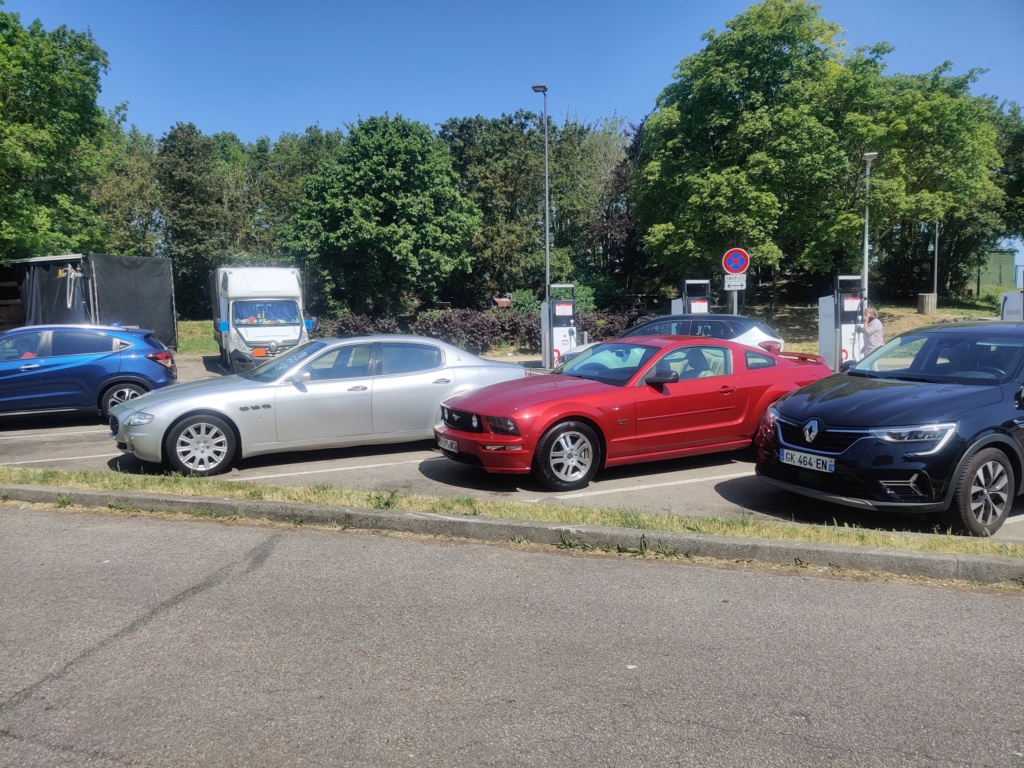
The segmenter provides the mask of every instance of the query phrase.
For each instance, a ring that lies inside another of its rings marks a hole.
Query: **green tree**
[[[461,194],[477,206],[481,213],[481,225],[470,246],[474,269],[472,277],[462,285],[450,282],[444,295],[462,304],[483,304],[495,290],[508,291],[528,286],[539,291],[543,285],[543,269],[539,281],[534,283],[526,269],[526,255],[539,251],[543,255],[543,200],[544,196],[543,155],[543,129],[538,114],[520,110],[514,114],[493,118],[451,118],[440,125],[439,136],[448,146],[453,168],[458,175]]]
[[[645,122],[634,181],[633,205],[651,263],[673,281],[716,272],[715,263],[730,246],[745,246],[755,262],[774,269],[785,252],[796,258],[821,257],[831,263],[837,236],[823,233],[819,224],[842,210],[831,194],[850,167],[829,117],[831,77],[840,61],[836,26],[820,19],[816,6],[799,0],[766,0],[727,23],[725,33],[706,32],[707,47],[679,63],[674,82],[660,94],[656,110]],[[844,226],[837,239],[849,234]]]
[[[315,260],[326,302],[362,313],[394,314],[417,302],[436,299],[445,280],[455,273],[469,275],[471,266],[468,247],[480,224],[479,209],[461,196],[446,145],[423,124],[385,115],[360,122],[350,129],[336,163],[323,163],[305,183],[304,196],[293,223],[293,242],[307,249]]]
[[[159,140],[156,162],[156,172],[162,203],[161,211],[164,227],[162,254],[174,260],[176,304],[183,317],[193,318],[206,316],[209,312],[208,277],[212,269],[224,263],[234,252],[225,224],[229,207],[225,199],[224,186],[219,175],[218,141],[201,133],[195,125],[178,123]]]
[[[79,33],[62,26],[47,33],[38,20],[23,28],[18,14],[0,12],[0,260],[91,249],[101,244],[103,225],[88,195],[101,167],[99,147],[109,120],[97,103],[100,74],[107,69],[107,57],[88,33]]]
[[[156,142],[151,135],[142,133],[134,126],[126,132],[122,129],[122,116],[118,112],[117,119],[111,121],[106,145],[104,170],[94,186],[92,196],[105,223],[104,252],[121,255],[156,256],[161,242],[160,192],[156,176]]]

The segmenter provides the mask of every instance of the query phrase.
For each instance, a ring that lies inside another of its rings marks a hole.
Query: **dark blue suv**
[[[105,417],[110,407],[151,390],[176,383],[177,371],[174,355],[149,331],[106,326],[74,325],[41,325],[23,327],[0,334],[0,415],[61,411],[98,411]]]
[[[767,409],[755,438],[758,450],[756,470],[761,479],[777,487],[812,498],[863,509],[938,516],[944,526],[962,534],[991,535],[1004,523],[1024,485],[1024,323],[992,323],[936,325],[905,333],[876,350],[844,372],[816,382],[787,395]]]

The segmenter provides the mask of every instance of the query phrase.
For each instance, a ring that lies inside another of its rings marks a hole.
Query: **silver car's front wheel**
[[[179,423],[169,432],[165,442],[166,455],[171,466],[183,474],[202,476],[217,474],[228,469],[235,457],[236,445],[234,432],[225,421],[215,416],[197,415],[188,418]]]

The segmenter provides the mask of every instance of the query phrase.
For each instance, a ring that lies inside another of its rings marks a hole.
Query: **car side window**
[[[11,336],[0,341],[0,360],[32,359],[39,356],[40,352],[39,348],[42,338],[42,332],[26,332]]]
[[[776,359],[770,356],[750,350],[744,350],[746,366],[749,370],[772,367],[776,366]]]
[[[731,338],[731,328],[727,322],[719,320],[700,319],[702,320],[693,320],[691,334],[704,337],[726,339]]]
[[[116,347],[114,337],[80,331],[56,331],[52,334],[51,345],[51,356],[66,356],[84,354],[100,354],[114,351]]]
[[[308,370],[311,375],[311,379],[315,381],[328,381],[364,377],[368,375],[372,353],[372,344],[366,344],[362,345],[354,344],[333,349],[315,359],[306,365],[303,370]]]
[[[442,367],[444,361],[442,350],[435,346],[426,344],[399,342],[386,342],[381,345],[382,356],[381,361],[381,375],[405,374],[431,370]]]
[[[660,359],[656,365],[658,369],[669,369],[679,374],[679,380],[687,380],[699,378],[706,378],[723,375],[728,372],[726,354],[726,350],[718,347],[686,347],[686,348],[674,350]]]

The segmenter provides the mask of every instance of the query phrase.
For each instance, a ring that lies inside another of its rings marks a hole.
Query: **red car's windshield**
[[[590,348],[555,369],[553,373],[588,379],[616,386],[623,386],[658,353],[659,348],[631,343],[624,341],[608,341]]]

